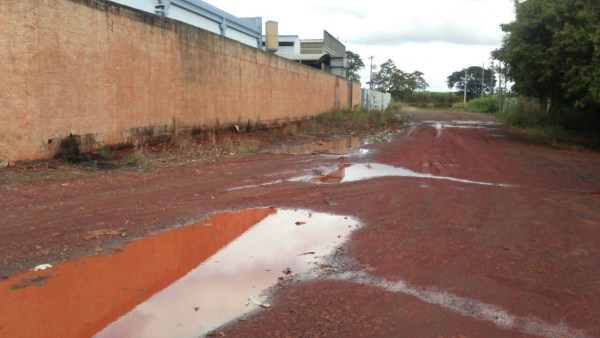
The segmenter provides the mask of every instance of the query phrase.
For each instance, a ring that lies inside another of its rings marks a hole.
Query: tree
[[[380,65],[379,70],[374,73],[372,80],[373,88],[380,91],[390,93],[396,99],[403,99],[412,93],[417,90],[424,90],[429,86],[423,77],[423,73],[419,71],[416,71],[412,73],[407,73],[399,69],[391,59],[388,59],[387,61]]]
[[[508,64],[507,75],[514,83],[513,90],[520,94],[535,97],[547,102],[555,122],[564,126],[577,128],[588,127],[600,128],[600,2],[593,0],[529,0],[515,2],[516,21],[501,26],[506,34],[501,48],[493,52],[492,56]],[[569,124],[578,116],[578,125]]]
[[[482,67],[472,66],[471,67],[454,72],[449,76],[447,78],[447,84],[449,89],[453,89],[461,94],[464,92],[465,84],[465,72],[466,70],[467,98],[470,99],[481,96],[482,93],[492,93],[496,82],[495,76],[493,76],[491,68],[484,71]],[[482,83],[482,70],[483,72],[483,86]],[[491,78],[491,84],[489,83]]]
[[[347,62],[347,79],[353,81],[360,81],[360,77],[358,72],[365,67],[364,63],[358,54],[356,54],[350,51],[346,51],[345,55]]]

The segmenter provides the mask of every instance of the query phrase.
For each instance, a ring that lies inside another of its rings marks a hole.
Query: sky
[[[369,80],[370,56],[377,67],[388,59],[393,60],[397,67],[406,72],[421,71],[430,86],[429,91],[447,91],[446,78],[455,71],[471,66],[490,65],[490,52],[501,45],[503,34],[499,24],[514,21],[513,0],[398,0],[394,1],[372,0],[305,0],[298,2],[271,0],[242,1],[238,0],[205,0],[210,4],[238,17],[263,17],[263,24],[269,20],[278,21],[279,35],[297,35],[302,39],[317,39],[323,37],[323,30],[326,30],[346,45],[347,50],[359,54],[366,66],[360,73],[363,88]]]

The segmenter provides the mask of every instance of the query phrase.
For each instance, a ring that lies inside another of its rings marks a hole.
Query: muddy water
[[[360,152],[357,148],[361,146],[365,142],[359,137],[348,137],[346,138],[341,138],[329,141],[325,141],[317,143],[313,143],[304,145],[299,145],[287,147],[283,147],[274,151],[276,154],[302,154],[314,152],[336,154],[340,155],[345,154],[356,153]]]
[[[21,274],[0,283],[0,337],[87,337],[95,335],[99,337],[196,337],[244,313],[256,309],[256,305],[244,306],[249,295],[259,300],[262,291],[275,284],[288,267],[293,274],[308,271],[320,257],[329,254],[333,248],[341,243],[358,224],[355,220],[337,216],[299,211],[270,209],[266,208],[214,215],[204,222],[166,232],[158,236],[135,241],[113,254],[76,260],[58,265],[48,270]]]

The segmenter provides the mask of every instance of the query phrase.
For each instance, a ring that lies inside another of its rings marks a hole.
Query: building
[[[320,69],[345,78],[346,77],[347,61],[345,57],[346,49],[345,45],[328,32],[324,30],[322,39],[305,39],[299,40],[299,49],[297,46],[297,36],[280,36],[280,49],[276,53],[282,57]],[[294,49],[281,49],[283,44],[288,44],[282,47],[290,48],[293,39],[294,45]]]
[[[301,41],[298,35],[278,35],[278,49],[274,54],[281,55],[293,55],[301,53]],[[263,50],[266,50],[265,42],[266,36],[263,36]]]
[[[152,13],[174,19],[226,37],[256,48],[262,48],[263,43],[262,36],[262,17],[244,18],[238,18],[203,1],[199,0],[109,0],[140,10]]]

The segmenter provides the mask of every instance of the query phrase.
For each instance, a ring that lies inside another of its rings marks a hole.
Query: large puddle
[[[302,176],[291,180],[294,181],[307,181],[329,183],[341,183],[358,181],[382,177],[406,177],[442,180],[471,184],[493,186],[508,187],[512,186],[511,184],[476,181],[451,177],[434,175],[415,172],[405,168],[376,163],[362,163],[360,164],[340,164],[336,170],[331,171],[327,174],[322,176]]]
[[[316,153],[340,155],[360,153],[359,147],[365,143],[365,140],[359,137],[348,137],[344,138],[340,138],[333,140],[307,144],[281,147],[271,151],[272,153],[279,154],[299,154]]]
[[[204,222],[165,232],[157,236],[132,242],[113,254],[74,260],[43,271],[23,273],[0,283],[0,336],[13,337],[174,337],[198,337],[231,320],[253,310],[265,310],[256,303],[267,301],[260,294],[290,274],[304,273],[317,266],[323,256],[327,256],[349,236],[360,224],[357,220],[345,217],[299,210],[280,210],[265,208],[213,215]]]

